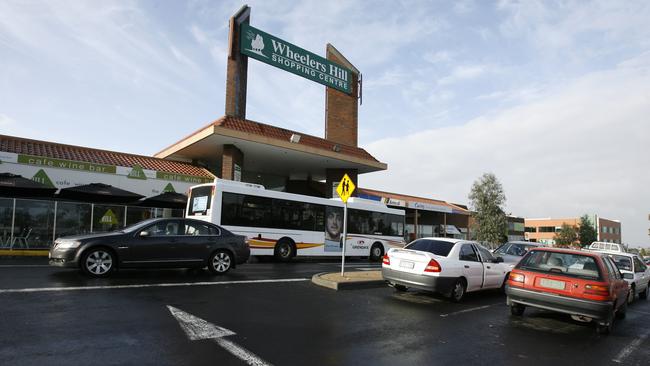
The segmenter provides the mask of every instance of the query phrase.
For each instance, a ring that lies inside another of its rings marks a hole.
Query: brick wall
[[[330,87],[326,87],[325,139],[342,144],[356,147],[358,143],[358,105],[357,101],[358,77],[355,73],[351,73],[352,77],[351,84],[351,94],[347,94]],[[329,46],[327,49],[327,59],[343,65],[347,62],[338,58]]]

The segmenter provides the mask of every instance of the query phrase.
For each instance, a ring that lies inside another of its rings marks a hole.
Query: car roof
[[[449,238],[441,237],[421,237],[423,238],[418,238],[415,240],[422,239],[433,240],[450,242],[450,243],[467,242],[472,242],[464,239]]]
[[[598,252],[589,250],[573,249],[566,248],[548,247],[537,247],[530,250],[531,251],[544,251],[561,253],[568,254],[585,255],[594,256],[598,256],[602,257],[605,253]]]
[[[637,255],[635,253],[623,252],[606,250],[590,249],[587,250],[591,252],[596,252],[605,254],[609,254],[622,256],[633,257],[637,257]]]
[[[524,241],[509,241],[505,244],[522,244],[538,246],[542,246],[543,244],[538,242]]]

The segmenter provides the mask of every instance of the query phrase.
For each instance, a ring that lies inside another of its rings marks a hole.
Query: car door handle
[[[464,265],[464,268],[470,268],[470,266],[468,265]]]

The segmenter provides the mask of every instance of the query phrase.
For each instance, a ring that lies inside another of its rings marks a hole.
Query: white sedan
[[[504,264],[502,257],[495,257],[486,249],[476,242],[457,239],[443,238],[421,238],[410,243],[403,249],[392,248],[383,256],[382,272],[383,278],[398,291],[405,291],[409,288],[413,288],[441,293],[446,295],[456,302],[460,301],[466,293],[486,289],[496,289],[501,288],[514,264]]]

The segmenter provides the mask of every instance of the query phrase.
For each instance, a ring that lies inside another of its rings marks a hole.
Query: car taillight
[[[607,286],[595,284],[586,284],[585,287],[584,293],[586,294],[604,297],[607,298],[610,296],[609,287]]]
[[[427,265],[424,271],[425,272],[441,272],[441,267],[439,263],[434,259],[431,259],[429,263]]]
[[[390,265],[390,259],[388,255],[389,254],[385,254],[383,257],[382,261],[383,265]]]
[[[525,277],[523,274],[519,273],[510,273],[509,278],[510,281],[524,283],[525,281]]]

